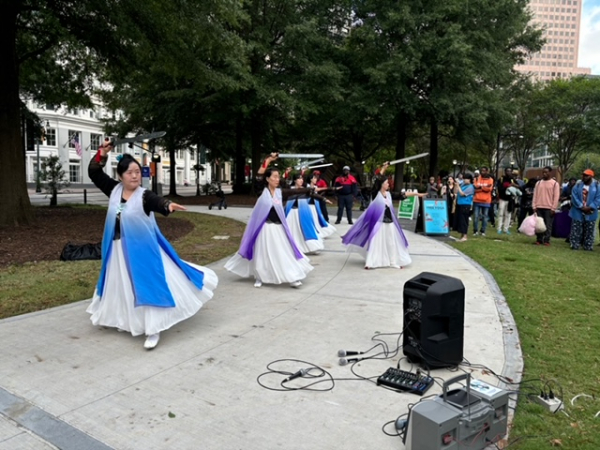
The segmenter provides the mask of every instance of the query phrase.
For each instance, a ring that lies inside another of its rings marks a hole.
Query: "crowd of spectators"
[[[512,168],[506,168],[503,175],[496,180],[491,176],[487,167],[481,167],[466,179],[461,173],[457,177],[449,176],[440,181],[431,176],[426,189],[427,196],[447,199],[449,223],[453,229],[461,234],[460,242],[468,239],[468,223],[472,224],[472,236],[486,236],[488,223],[495,227],[498,235],[509,235],[514,232],[519,233],[524,220],[529,216],[535,215],[543,221],[543,232],[536,233],[535,245],[550,246],[551,237],[565,238],[573,250],[583,249],[589,251],[593,250],[600,199],[600,189],[593,170],[589,169],[584,170],[579,180],[573,176],[561,185],[557,180],[553,168],[548,166],[543,168],[541,177],[536,177],[525,180],[513,173]]]

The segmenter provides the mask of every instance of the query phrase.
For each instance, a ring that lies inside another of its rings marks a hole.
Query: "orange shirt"
[[[492,176],[485,178],[480,176],[474,179],[473,184],[475,188],[475,193],[473,203],[478,203],[491,205],[492,201],[492,193],[494,186],[494,180]]]

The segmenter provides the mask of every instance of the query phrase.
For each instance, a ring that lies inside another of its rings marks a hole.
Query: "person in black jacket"
[[[511,187],[511,186],[518,187],[518,185],[514,179],[511,168],[506,168],[503,176],[498,181],[496,186],[498,197],[498,216],[497,233],[500,234],[504,233],[509,235],[511,222],[512,212],[514,208],[514,200],[512,196],[507,193],[507,189]]]

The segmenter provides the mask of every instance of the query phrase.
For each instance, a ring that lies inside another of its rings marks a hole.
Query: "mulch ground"
[[[61,253],[67,243],[81,244],[101,242],[106,214],[104,209],[89,209],[65,207],[35,207],[35,222],[28,226],[0,228],[0,268],[13,264],[20,264],[37,261],[58,261]],[[162,232],[168,240],[172,241],[184,236],[192,230],[193,226],[189,221],[172,217],[166,218],[157,215],[157,221]],[[208,205],[217,201],[216,196],[185,196],[167,197],[176,202],[185,205]],[[255,195],[238,195],[228,194],[226,198],[228,206],[253,206],[257,200]]]

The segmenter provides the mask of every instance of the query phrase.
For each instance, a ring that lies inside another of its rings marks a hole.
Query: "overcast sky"
[[[583,0],[583,7],[581,21],[581,29],[578,67],[592,68],[592,74],[600,75],[600,0]]]

